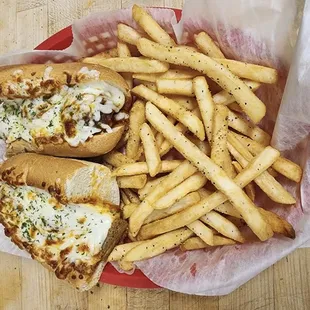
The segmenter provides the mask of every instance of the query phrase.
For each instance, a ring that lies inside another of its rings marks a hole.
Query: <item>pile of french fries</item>
[[[260,241],[264,241],[279,233],[290,238],[295,238],[294,229],[287,221],[272,212],[256,206],[255,199],[257,185],[275,204],[292,205],[297,201],[276,179],[278,173],[295,182],[301,182],[302,170],[298,165],[280,155],[279,151],[271,147],[269,134],[257,126],[266,113],[266,105],[253,93],[264,83],[277,83],[277,73],[275,69],[228,59],[224,55],[216,43],[204,31],[194,36],[194,45],[188,46],[178,45],[143,8],[133,5],[132,17],[140,27],[139,31],[123,24],[118,25],[118,48],[82,60],[87,63],[93,63],[108,67],[122,74],[136,99],[130,112],[128,135],[124,136],[117,149],[104,156],[104,162],[111,167],[121,189],[122,211],[123,217],[129,221],[128,242],[116,246],[108,261],[117,261],[124,270],[133,269],[133,262],[150,258],[176,247],[185,251],[248,242],[242,232],[242,226],[247,225]],[[211,82],[218,85],[217,91],[210,89]]]

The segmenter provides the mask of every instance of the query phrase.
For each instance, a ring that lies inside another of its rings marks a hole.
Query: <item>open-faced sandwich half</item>
[[[54,272],[58,278],[66,280],[80,290],[88,290],[97,283],[110,253],[122,238],[127,228],[127,223],[120,218],[119,207],[119,190],[115,179],[108,168],[102,165],[71,159],[65,159],[35,154],[19,154],[8,159],[0,168],[0,223],[4,225],[6,235],[22,249],[26,250],[35,259]]]
[[[119,141],[123,133],[131,102],[131,97],[126,82],[119,74],[107,68],[95,65],[78,63],[66,63],[64,64],[38,64],[5,66],[0,68],[0,138],[6,142],[8,156],[27,151],[57,156],[74,157],[94,157],[111,151]]]

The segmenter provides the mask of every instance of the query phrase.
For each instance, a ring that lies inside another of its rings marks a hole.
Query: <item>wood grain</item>
[[[146,309],[163,310],[176,310],[183,309],[196,310],[200,309],[215,310],[241,310],[268,309],[272,310],[291,309],[310,309],[310,249],[299,249],[262,273],[229,295],[217,297],[211,297],[191,296],[169,291],[164,289],[148,290],[129,289],[110,285],[102,284],[85,293],[79,293],[58,279],[51,273],[34,261],[0,253],[0,310],[33,310],[38,309],[42,310],[83,309],[98,310],[104,309],[119,310],[125,309],[132,310]],[[183,0],[149,0],[145,1],[115,0],[0,0],[0,55],[15,49],[31,49],[46,38],[64,27],[69,25],[76,19],[96,11],[130,7],[134,2],[148,6],[163,6],[181,8]]]

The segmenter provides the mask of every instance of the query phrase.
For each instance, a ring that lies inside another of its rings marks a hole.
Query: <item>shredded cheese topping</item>
[[[0,99],[0,138],[4,139],[7,143],[11,143],[19,139],[29,142],[46,143],[53,138],[52,142],[60,141],[60,143],[64,140],[74,147],[75,147],[91,138],[94,134],[102,132],[111,132],[112,128],[106,122],[105,116],[114,112],[114,120],[117,121],[123,117],[122,114],[118,116],[118,114],[125,102],[125,96],[121,90],[102,81],[97,80],[69,87],[65,85],[56,93],[48,98],[43,96],[32,99]],[[95,70],[81,70],[81,73],[89,75],[97,78],[97,74]],[[51,74],[47,70],[46,75]]]
[[[90,262],[94,256],[100,252],[112,223],[112,214],[102,208],[86,204],[71,204],[65,205],[61,204],[46,191],[32,187],[26,186],[20,186],[16,187],[0,182],[0,215],[4,218],[7,223],[16,228],[16,235],[20,241],[30,245],[36,254],[42,257],[46,256],[46,254],[51,255],[50,259],[59,262],[63,260],[68,264],[72,262],[79,263],[86,262]]]

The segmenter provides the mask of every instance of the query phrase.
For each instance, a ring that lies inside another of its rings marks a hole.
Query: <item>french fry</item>
[[[241,214],[233,207],[229,201],[227,201],[214,208],[214,210],[223,214],[229,215],[240,219],[242,218]]]
[[[143,188],[138,191],[139,197],[142,201],[159,183],[167,176],[163,176],[163,177],[153,179],[148,181]]]
[[[239,105],[235,102],[233,102],[229,104],[228,107],[229,109],[233,111],[238,113],[242,113],[243,112]]]
[[[244,188],[246,193],[253,202],[255,201],[255,188],[253,182],[251,182]],[[242,167],[238,162],[234,161],[232,163],[238,174],[242,171],[243,168]]]
[[[174,101],[155,92],[142,85],[139,85],[132,89],[132,92],[136,95],[151,102],[166,113],[173,117],[183,124],[194,134],[201,140],[203,141],[205,137],[205,133],[204,130],[203,125],[200,119],[191,112],[185,109],[180,106]]]
[[[225,90],[223,90],[212,96],[214,97],[212,97],[215,104],[228,105],[236,101],[233,96]],[[243,81],[253,92],[257,90],[261,85],[260,83],[254,81],[248,80],[243,80]]]
[[[178,103],[178,104],[186,109],[191,111],[197,108],[197,102],[195,98],[191,97],[176,95],[167,95],[168,98]]]
[[[265,116],[266,108],[263,102],[246,86],[242,80],[241,80],[225,67],[219,64],[208,56],[200,53],[183,50],[179,50],[178,47],[167,47],[144,38],[138,40],[137,48],[142,55],[155,59],[166,61],[170,63],[189,67],[202,73],[205,74],[227,91],[232,93],[232,94],[243,110],[250,118],[255,123],[257,123]]]
[[[212,246],[214,243],[213,238],[214,240],[214,236],[213,231],[204,224],[199,220],[197,220],[192,223],[187,225],[188,228],[193,232],[207,244]]]
[[[159,210],[153,210],[153,211],[146,219],[144,223],[147,224],[166,217],[168,216],[176,213],[187,208],[200,200],[200,196],[198,192],[193,192],[188,194],[175,203],[170,207],[165,209]]]
[[[271,139],[270,135],[257,126],[252,124],[248,121],[244,119],[240,116],[231,111],[229,111],[228,118],[228,126],[241,133],[249,137],[265,146],[269,145]]]
[[[159,149],[164,140],[164,138],[162,134],[158,132],[157,132],[155,140],[156,140],[156,145],[159,151]],[[176,122],[176,121],[173,117],[169,116],[168,115],[168,120],[173,124],[177,123]]]
[[[120,42],[119,43],[118,41],[117,46],[118,57],[131,57],[131,54],[129,49],[126,43]],[[131,90],[133,87],[133,80],[132,73],[131,73],[126,72],[121,74],[125,80]]]
[[[153,239],[145,241],[135,247],[127,253],[123,259],[125,261],[138,261],[156,256],[165,252],[168,250],[176,247],[192,236],[193,236],[193,232],[187,228],[182,228],[177,230],[169,232]]]
[[[171,207],[174,204],[179,200],[184,197],[188,194],[192,192],[196,191],[201,188],[206,184],[207,180],[200,172],[197,172],[191,176],[178,185],[167,193],[166,195],[162,197],[153,204],[154,209],[163,209]]]
[[[128,188],[135,189],[142,189],[145,185],[147,181],[147,176],[144,174],[140,174],[142,175],[126,176],[117,177],[117,181],[119,188],[123,188],[124,189]]]
[[[293,162],[285,158],[281,157],[279,157],[272,166],[272,168],[289,179],[294,181],[298,183],[301,179],[302,175],[302,170],[300,166]],[[235,137],[244,142],[244,146],[245,144],[253,156],[255,156],[262,152],[264,148],[264,146],[256,141],[251,140],[247,137],[234,133],[233,133]]]
[[[193,89],[196,97],[203,122],[207,137],[210,144],[211,144],[212,140],[212,127],[214,112],[214,104],[209,87],[205,78],[203,77],[196,77],[193,81]]]
[[[164,72],[169,69],[169,64],[156,60],[149,59],[137,57],[129,57],[107,58],[109,59],[99,58],[87,57],[83,59],[84,64],[85,63],[95,64],[110,68],[111,69],[118,72],[144,73],[153,73]]]
[[[163,196],[170,190],[181,183],[186,179],[195,173],[198,170],[187,161],[183,161],[180,165],[165,178],[161,181],[160,186],[156,186],[144,199],[139,206],[135,211],[130,218],[129,225],[129,230],[133,237],[137,235],[146,218],[151,214],[154,209],[152,205]]]
[[[193,143],[205,154],[209,156],[211,152],[211,148],[209,142],[208,144],[207,140],[201,141],[196,137],[191,134],[187,134],[186,137]]]
[[[138,241],[134,242],[117,245],[110,254],[107,261],[111,262],[112,261],[118,261],[124,258],[124,257],[130,250],[139,245],[144,242],[142,241]]]
[[[120,268],[125,271],[129,271],[133,269],[134,269],[134,264],[131,262],[129,262],[122,260],[121,259],[118,263]]]
[[[277,71],[272,68],[262,66],[229,59],[212,58],[216,61],[223,66],[227,68],[234,74],[239,77],[255,81],[262,83],[273,84],[277,82],[278,76]]]
[[[231,157],[230,156],[227,147],[228,120],[228,112],[229,114],[228,108],[224,106],[219,105],[215,107],[213,120],[212,131],[212,136],[211,159],[225,171],[230,178],[234,178],[236,174],[232,165]]]
[[[201,238],[197,237],[191,237],[185,241],[180,245],[180,249],[183,251],[193,250],[202,249],[209,247],[209,245],[204,242]],[[232,245],[236,243],[236,242],[230,239],[224,237],[218,236],[214,236],[213,239],[213,246]]]
[[[139,204],[141,202],[137,194],[130,189],[123,189],[123,191],[126,195],[132,204],[133,203]]]
[[[155,82],[151,82],[140,80],[136,80],[137,84],[139,85],[143,85],[148,88],[156,92],[157,92],[157,87]]]
[[[263,173],[255,178],[254,181],[267,195],[271,199],[276,202],[286,204],[292,204],[296,203],[295,198],[288,192],[284,189],[282,185],[271,176],[268,171],[264,171]],[[247,166],[248,162],[252,161],[253,157],[244,144],[238,140],[235,136],[230,133],[228,135],[228,148],[230,152],[233,156],[240,164],[244,168]]]
[[[103,156],[104,161],[114,167],[119,167],[126,164],[134,163],[134,160],[133,160],[125,155],[117,151],[112,151],[104,155]]]
[[[205,54],[210,57],[223,58],[225,58],[224,54],[221,52],[220,48],[219,48],[208,34],[204,32],[200,32],[199,34],[195,35],[194,36],[194,40],[198,48]]]
[[[160,172],[161,168],[161,161],[158,150],[156,144],[155,138],[151,129],[149,125],[145,123],[141,126],[140,133],[140,137],[143,145],[146,161],[148,168],[149,173],[151,177],[154,177]]]
[[[196,76],[200,74],[199,72],[194,70],[188,69],[169,69],[169,70],[163,73],[145,74],[141,73],[137,73],[132,76],[137,79],[152,82],[156,82],[158,78],[159,79],[179,80],[182,79],[191,79]]]
[[[134,211],[139,205],[138,203],[132,203],[131,201],[131,203],[124,205],[122,212],[123,216],[124,219],[128,219],[132,214]]]
[[[137,153],[139,156],[140,138],[140,129],[142,125],[145,121],[145,105],[142,101],[138,100],[133,104],[133,106],[130,111],[129,118],[129,131],[128,129],[129,134],[127,143],[126,148],[126,153],[128,157],[136,160],[137,158]]]
[[[262,208],[259,208],[259,210],[264,217],[266,221],[270,224],[272,228],[275,233],[281,234],[289,238],[294,239],[295,237],[295,233],[294,229],[291,224],[287,222],[287,221],[276,214],[270,211],[266,210]]]
[[[150,37],[154,41],[165,45],[174,46],[176,45],[174,41],[169,35],[153,18],[147,11],[135,4],[132,8],[132,16],[133,18],[137,23]]]
[[[149,174],[149,172],[148,167],[146,162],[135,162],[137,163],[126,164],[117,168],[112,173],[113,176],[125,176],[141,174]],[[182,162],[181,160],[163,160],[162,163],[161,168],[159,173],[165,173],[173,171],[175,168],[179,166]]]
[[[195,96],[193,90],[193,81],[190,79],[173,79],[175,80],[167,79],[163,79],[161,78],[156,80],[156,84],[158,91],[161,94],[176,95],[181,95],[186,96],[193,97]]]
[[[136,31],[136,30],[129,26],[120,23],[117,27],[117,34],[120,41],[133,45],[137,45],[139,39],[143,37]]]
[[[125,205],[126,205],[131,203],[129,199],[126,194],[125,194],[123,190],[120,191],[121,200],[124,204]]]
[[[162,132],[166,139],[173,144],[176,149],[186,158],[191,160],[197,168],[204,172],[207,178],[211,180],[223,193],[218,192],[207,198],[207,204],[205,199],[184,211],[179,212],[176,221],[171,221],[175,215],[159,221],[169,223],[169,231],[171,226],[176,226],[182,223],[181,227],[198,219],[205,214],[213,209],[220,204],[226,201],[225,193],[229,199],[236,208],[242,215],[248,225],[261,240],[266,240],[272,236],[272,232],[270,226],[262,219],[261,215],[257,210],[253,203],[240,188],[246,185],[271,165],[280,154],[277,150],[267,147],[264,153],[268,153],[268,158],[262,157],[262,153],[255,158],[253,160],[245,170],[234,179],[234,182],[229,179],[224,172],[194,145],[174,128],[174,127],[156,107],[148,103],[146,110],[146,116],[148,120],[158,131]],[[145,225],[140,232],[146,239],[155,232],[148,227],[153,223]],[[263,160],[264,161],[257,166],[258,160]],[[193,211],[190,215],[187,213]]]
[[[237,226],[235,225],[227,219],[218,213],[214,211],[211,211],[199,219],[216,230],[222,235],[239,242],[241,243],[245,242],[245,240]]]
[[[98,58],[105,58],[118,57],[118,52],[117,48],[114,48],[107,50],[99,53],[91,57]]]

